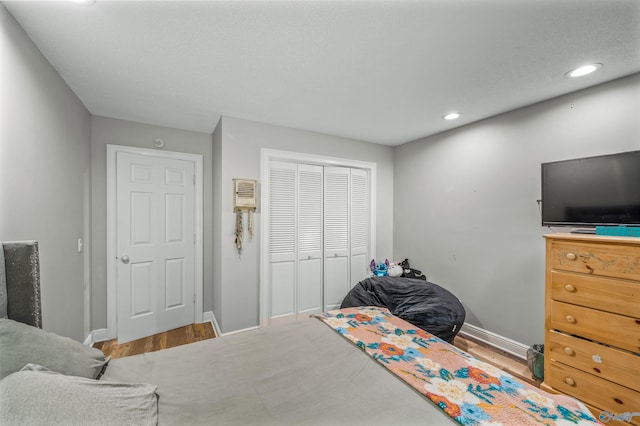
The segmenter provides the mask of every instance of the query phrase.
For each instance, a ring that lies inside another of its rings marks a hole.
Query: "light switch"
[[[83,242],[82,238],[78,238],[77,241],[77,251],[78,253],[82,253],[83,247]]]

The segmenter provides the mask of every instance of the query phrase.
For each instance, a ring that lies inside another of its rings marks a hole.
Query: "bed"
[[[429,424],[449,424],[450,420],[444,412],[432,406],[419,394],[394,377],[317,319],[309,320],[226,336],[148,354],[112,360],[102,380],[150,382],[158,386],[160,424],[198,424],[247,425],[388,424],[408,425]]]
[[[325,313],[303,321],[230,335],[155,352],[108,361],[97,350],[11,319],[0,319],[0,425],[27,424],[261,425],[389,424],[408,425],[484,424],[501,419],[503,424],[595,424],[595,420],[582,404],[569,397],[546,394],[468,355],[436,337],[394,316],[387,309],[372,307],[355,307]]]

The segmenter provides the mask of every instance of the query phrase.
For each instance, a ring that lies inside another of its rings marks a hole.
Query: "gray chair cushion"
[[[156,425],[158,420],[156,386],[145,384],[130,384],[111,382],[105,382],[78,377],[63,375],[41,369],[35,366],[34,371],[20,371],[0,380],[0,410],[3,425]]]
[[[94,379],[100,376],[109,361],[100,350],[87,346],[68,338],[8,319],[0,319],[0,379],[20,370],[28,363],[38,364],[56,372],[64,374],[84,377]]]

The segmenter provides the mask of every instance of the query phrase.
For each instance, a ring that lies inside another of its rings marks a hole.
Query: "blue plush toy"
[[[376,264],[375,260],[373,258],[370,263],[370,268],[372,272],[375,276],[388,276],[388,272],[389,262],[386,258],[384,263],[382,263]]]

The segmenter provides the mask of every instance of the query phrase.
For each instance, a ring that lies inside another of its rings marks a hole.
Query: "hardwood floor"
[[[114,358],[118,358],[150,352],[182,345],[208,339],[215,338],[215,333],[210,322],[206,322],[199,324],[193,324],[144,338],[122,344],[118,344],[116,339],[103,342],[96,343],[92,346],[101,350],[105,355]]]
[[[526,361],[505,352],[496,349],[490,346],[469,338],[465,338],[459,335],[455,337],[453,344],[457,347],[494,366],[501,369],[518,378],[539,388],[542,381],[534,378],[527,365]]]

